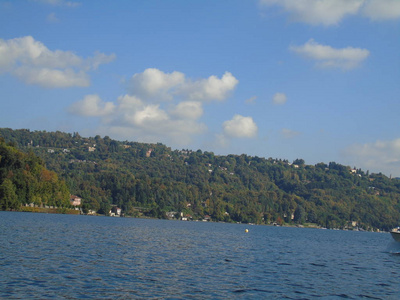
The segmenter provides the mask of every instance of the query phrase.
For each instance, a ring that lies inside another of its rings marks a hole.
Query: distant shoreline
[[[286,224],[278,225],[270,224],[236,223],[230,223],[233,224],[237,224],[253,226],[255,225],[260,226],[285,227],[298,228],[313,229],[330,230],[353,231],[368,232],[389,233],[385,231],[370,231],[362,229],[349,228],[345,229],[335,228],[329,228],[321,227],[315,224],[307,224],[303,225],[293,224]],[[34,207],[30,207],[22,206],[20,210],[13,210],[9,212],[29,212],[34,213],[57,214],[81,215],[85,215],[87,214],[81,214],[79,210],[62,208],[52,208]],[[158,220],[162,220],[162,219],[147,217],[140,217],[126,216],[125,218],[150,219]],[[169,220],[170,221],[195,222],[201,222],[197,220],[189,221],[175,220]],[[105,215],[97,214],[95,215],[88,215],[89,216],[109,217]],[[215,223],[225,223],[227,222],[215,221],[208,221]],[[165,219],[163,220],[167,220],[169,219]]]

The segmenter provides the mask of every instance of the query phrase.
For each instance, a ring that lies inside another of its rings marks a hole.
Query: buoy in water
[[[247,229],[245,229],[245,231],[247,234],[249,230]]]

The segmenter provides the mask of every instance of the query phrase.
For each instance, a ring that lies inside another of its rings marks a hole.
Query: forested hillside
[[[21,205],[33,203],[42,206],[49,206],[66,207],[70,206],[68,189],[64,181],[59,179],[56,173],[45,168],[43,161],[31,151],[26,154],[15,148],[12,144],[7,144],[0,136],[0,210],[20,210]]]
[[[239,222],[265,224],[286,222],[294,224],[313,223],[330,228],[343,228],[352,224],[367,229],[389,229],[398,225],[400,213],[400,180],[389,178],[381,174],[369,174],[359,169],[355,169],[332,162],[308,165],[300,158],[291,163],[286,160],[239,155],[217,156],[210,152],[183,150],[173,150],[161,144],[149,144],[126,141],[116,141],[106,137],[83,138],[77,133],[47,132],[23,130],[0,129],[0,134],[6,142],[14,143],[18,148],[27,153],[33,153],[45,161],[46,167],[64,179],[71,193],[83,197],[83,209],[93,209],[103,213],[108,213],[112,204],[120,207],[125,215],[137,216],[141,212],[149,216],[161,218],[166,217],[166,212],[175,212],[187,219],[202,219],[207,216],[216,221]],[[23,197],[34,197],[34,194],[21,194],[17,196],[21,204],[29,201]],[[6,178],[13,180],[13,175],[5,175],[3,170],[0,179],[3,187]]]

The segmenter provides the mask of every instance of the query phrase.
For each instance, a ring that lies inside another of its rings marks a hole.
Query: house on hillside
[[[79,196],[71,195],[70,198],[70,204],[73,206],[77,206],[81,205],[81,198],[77,197]]]
[[[203,221],[208,222],[206,221],[211,221],[211,216],[207,215],[205,215],[203,219]]]

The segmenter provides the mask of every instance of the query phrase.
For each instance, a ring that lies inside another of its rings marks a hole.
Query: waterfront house
[[[81,205],[81,198],[77,197],[79,196],[71,195],[70,198],[70,204],[73,206],[77,206]]]
[[[112,206],[111,210],[109,212],[110,216],[117,216],[117,217],[121,216],[122,210],[122,209],[116,206]]]
[[[119,216],[121,215],[122,209],[116,206],[113,206],[112,208],[112,212],[116,213],[114,214]]]

